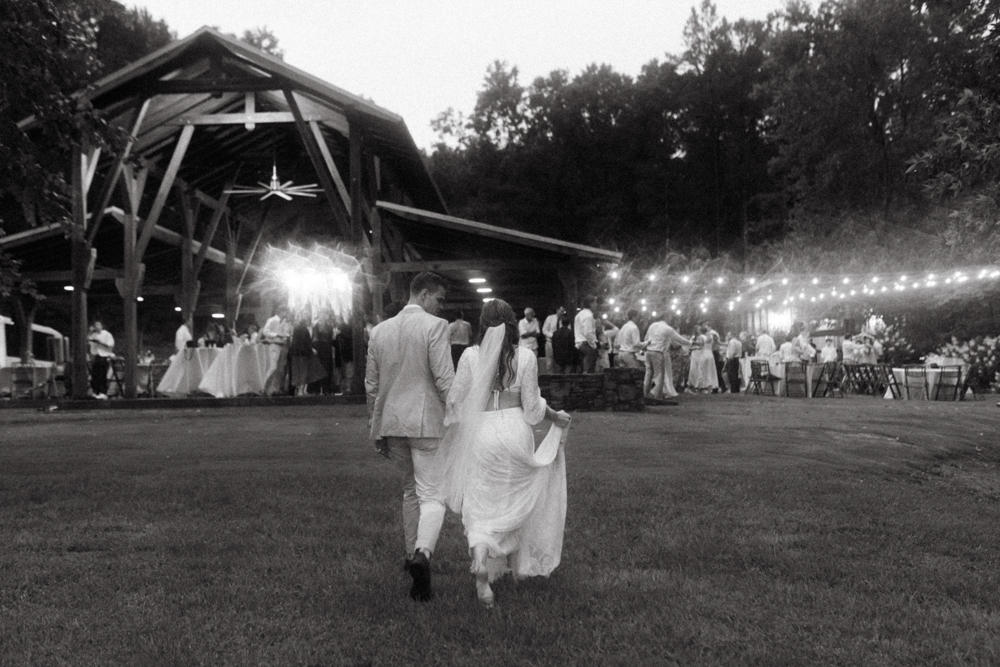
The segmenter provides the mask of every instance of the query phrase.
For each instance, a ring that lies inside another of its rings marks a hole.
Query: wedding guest
[[[464,319],[464,312],[458,311],[453,322],[448,325],[448,336],[453,364],[456,368],[459,360],[465,349],[469,347],[471,340],[472,331],[471,324]]]
[[[637,355],[642,346],[640,331],[636,322],[640,312],[636,309],[629,309],[626,314],[627,321],[621,328],[616,338],[616,343],[618,350],[616,357],[616,366],[631,368],[641,368]]]
[[[538,353],[538,337],[540,333],[540,328],[533,309],[529,307],[524,310],[524,317],[518,323],[519,340],[518,341],[519,346],[524,347],[534,353],[537,359]]]
[[[316,353],[316,357],[325,372],[325,376],[317,380],[311,388],[312,391],[322,394],[334,394],[334,341],[335,329],[333,325],[332,316],[329,311],[323,310],[313,327],[312,334],[312,345]]]
[[[575,345],[579,353],[582,365],[582,373],[594,373],[597,354],[597,338],[593,311],[594,297],[588,295],[584,300],[584,306],[576,315],[573,326],[575,338]]]
[[[728,332],[727,339],[725,370],[728,381],[728,389],[730,393],[740,393],[740,381],[739,377],[740,367],[739,361],[742,355],[742,344],[738,337],[732,332]]]
[[[672,363],[669,356],[670,343],[686,346],[691,344],[690,340],[681,336],[675,329],[666,323],[666,312],[657,315],[647,329],[643,346],[645,350],[645,360],[644,395],[657,399],[677,397],[677,392],[673,384],[673,377]]]
[[[757,357],[765,358],[769,358],[777,349],[774,339],[770,336],[766,330],[763,330],[757,337],[755,344],[755,352]]]
[[[292,333],[292,328],[287,319],[288,311],[287,307],[281,307],[266,322],[260,333],[260,337],[264,343],[270,345],[269,352],[274,363],[273,370],[265,384],[265,395],[272,395],[280,393],[286,393],[288,370],[288,349],[287,345]]]
[[[688,384],[690,390],[706,393],[718,389],[718,383],[717,374],[711,348],[711,338],[708,334],[708,327],[703,325],[698,329],[698,334],[692,343],[692,348]]]
[[[720,391],[725,392],[727,388],[723,374],[724,361],[723,346],[723,342],[718,332],[710,325],[705,324],[708,328],[708,334],[711,339],[713,357],[717,373],[717,380]]]
[[[606,352],[608,359],[608,367],[614,366],[615,358],[617,354],[616,341],[620,330],[611,319],[602,319],[604,331],[604,335],[607,340],[607,347]]]
[[[746,331],[741,331],[739,336],[743,351],[743,355],[747,357],[753,357],[756,353],[756,340]]]
[[[187,346],[188,342],[193,341],[193,336],[192,334],[193,326],[189,317],[189,319],[181,323],[175,333],[175,351],[180,354]]]
[[[554,363],[553,360],[552,337],[559,328],[561,319],[565,316],[565,308],[558,306],[555,313],[548,315],[542,327],[542,333],[545,338],[545,363],[541,365],[545,372],[550,373],[554,372],[553,367]]]
[[[114,356],[114,338],[110,332],[103,328],[103,323],[99,320],[94,320],[88,336],[89,350],[92,361],[91,366],[91,388],[94,395],[99,399],[107,399],[108,383],[108,377],[111,361]]]
[[[553,374],[567,374],[572,373],[575,365],[577,353],[574,333],[570,327],[570,321],[569,317],[564,317],[560,322],[560,327],[553,335],[552,341],[553,353]]]
[[[324,369],[314,353],[311,333],[308,324],[308,316],[301,316],[294,327],[289,348],[289,355],[291,359],[291,382],[295,396],[308,395],[308,384],[318,380],[324,375]]]
[[[260,338],[259,329],[256,324],[249,324],[244,335],[247,342],[252,344],[254,343],[258,343]]]
[[[780,361],[781,363],[797,362],[801,360],[800,354],[795,342],[795,338],[792,334],[788,334],[779,349]]]
[[[824,346],[821,351],[820,360],[823,363],[830,363],[838,361],[838,353],[832,337],[826,337]]]

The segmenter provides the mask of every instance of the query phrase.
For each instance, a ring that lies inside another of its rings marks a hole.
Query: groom
[[[379,452],[397,463],[404,476],[403,501],[403,518],[408,570],[414,582],[409,595],[417,601],[430,601],[433,597],[429,560],[434,550],[445,514],[445,507],[438,494],[442,471],[435,456],[444,430],[445,400],[454,377],[446,320],[437,317],[445,298],[445,282],[435,273],[425,272],[417,275],[411,282],[409,303],[395,316],[372,328],[367,358],[366,383],[371,429],[370,436]]]

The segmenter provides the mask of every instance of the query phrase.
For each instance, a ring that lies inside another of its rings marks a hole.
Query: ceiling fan
[[[251,186],[235,185],[230,189],[224,190],[225,193],[235,195],[263,195],[258,199],[262,201],[274,195],[291,202],[293,196],[314,197],[323,190],[316,183],[304,185],[293,185],[291,180],[281,183],[278,177],[275,164],[273,165],[272,176],[269,184],[262,182],[258,182],[258,186]]]

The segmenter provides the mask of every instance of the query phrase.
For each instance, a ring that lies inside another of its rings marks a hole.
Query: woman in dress
[[[717,371],[710,337],[706,326],[702,325],[698,330],[698,335],[694,338],[690,360],[690,368],[688,382],[688,388],[704,393],[708,393],[719,388]]]
[[[566,485],[563,449],[571,416],[552,410],[541,396],[538,384],[537,358],[531,350],[518,346],[518,324],[512,307],[497,298],[483,306],[479,330],[486,332],[481,345],[467,348],[460,359],[447,403],[446,432],[439,451],[445,463],[443,494],[449,508],[461,514],[472,560],[471,571],[475,576],[477,597],[484,606],[491,607],[495,599],[490,583],[509,570],[517,578],[549,575],[560,563],[566,508]],[[545,419],[554,422],[546,439],[536,448],[532,426]]]

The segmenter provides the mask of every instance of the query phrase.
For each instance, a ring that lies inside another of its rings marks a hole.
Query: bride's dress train
[[[461,359],[449,397],[446,424],[450,424],[441,449],[446,458],[445,481],[446,499],[450,507],[461,515],[471,553],[478,544],[487,549],[486,567],[490,581],[509,571],[517,578],[550,574],[560,563],[567,503],[564,445],[568,430],[554,426],[536,450],[532,426],[544,420],[546,404],[537,385],[537,359],[531,351],[517,347],[517,372],[513,385],[502,393],[520,393],[521,407],[484,411],[486,404],[499,400],[498,393],[490,391],[496,368],[496,355],[489,334],[481,347],[468,348]],[[479,564],[474,561],[471,570],[476,574]]]

